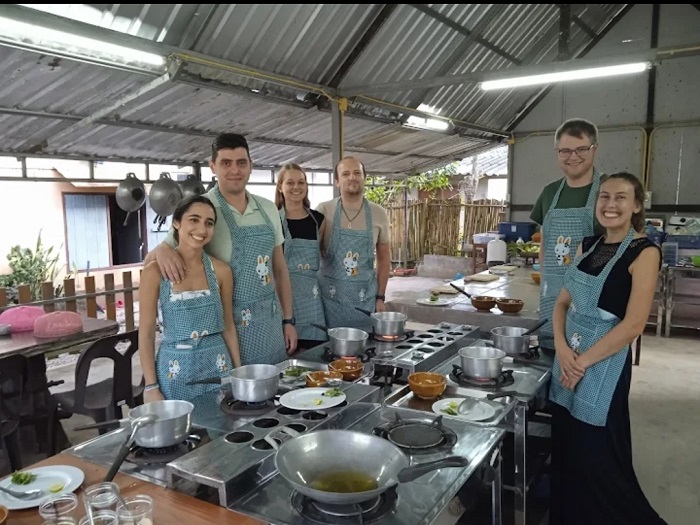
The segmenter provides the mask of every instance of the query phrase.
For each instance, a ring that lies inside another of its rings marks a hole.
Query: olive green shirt
[[[582,187],[574,188],[565,183],[555,209],[581,208],[585,207],[592,187],[592,183]],[[530,217],[531,220],[542,226],[547,212],[550,208],[560,184],[563,179],[559,179],[545,187],[538,198],[531,212]],[[593,211],[594,229],[597,234],[602,234],[604,230],[595,217],[595,213]]]

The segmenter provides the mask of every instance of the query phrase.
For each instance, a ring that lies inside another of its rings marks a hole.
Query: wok
[[[328,334],[331,352],[338,357],[354,357],[364,352],[369,335],[368,333],[360,329],[343,327],[333,328],[329,329],[322,325],[311,323],[311,325],[324,331]]]
[[[373,326],[374,333],[380,337],[385,336],[398,337],[403,336],[407,319],[407,315],[399,312],[377,312],[373,313],[367,310],[355,307],[357,310],[371,317]]]
[[[410,467],[410,461],[401,449],[387,440],[372,435],[354,431],[342,430],[323,430],[305,434],[285,442],[278,450],[275,457],[275,466],[280,475],[300,493],[317,501],[332,504],[353,504],[373,499],[400,483],[406,483],[435,470],[447,467],[466,467],[469,461],[464,457],[454,456]],[[359,473],[377,482],[377,489],[351,493],[329,492],[313,488],[313,482],[320,477],[335,472],[348,472]]]

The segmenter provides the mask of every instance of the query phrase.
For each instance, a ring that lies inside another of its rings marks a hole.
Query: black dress
[[[571,416],[567,409],[552,402],[552,473],[550,525],[662,525],[667,524],[650,505],[639,484],[633,466],[629,406],[628,402],[632,371],[631,351],[627,353],[627,359],[613,396],[606,425],[602,427],[590,425]],[[633,281],[627,269],[643,250],[656,245],[647,238],[634,239],[626,252],[613,268],[604,285],[598,306],[624,319]],[[617,250],[620,244],[605,244],[601,241],[593,252],[581,261],[579,269],[591,275],[598,275]],[[583,252],[587,251],[598,238],[589,237],[583,240]]]

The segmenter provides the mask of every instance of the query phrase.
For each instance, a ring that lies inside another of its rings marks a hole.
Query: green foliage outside
[[[438,190],[451,188],[450,178],[456,176],[458,163],[454,162],[443,167],[433,170],[418,174],[410,175],[404,179],[395,179],[393,181],[386,177],[368,177],[366,182],[365,191],[365,197],[370,201],[383,206],[399,200],[403,197],[404,188],[413,189],[417,189],[420,191],[433,192]]]

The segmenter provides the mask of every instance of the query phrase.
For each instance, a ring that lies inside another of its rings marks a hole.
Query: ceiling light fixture
[[[165,63],[165,57],[157,54],[77,35],[0,16],[0,42],[13,46],[32,48],[50,53],[52,51],[85,59],[91,59],[104,62],[116,62],[126,64],[141,64],[149,66],[163,67]]]
[[[555,83],[576,80],[586,80],[590,79],[630,74],[640,73],[648,69],[650,65],[648,62],[635,63],[583,69],[544,74],[534,75],[481,82],[481,88],[484,90],[494,90]]]

